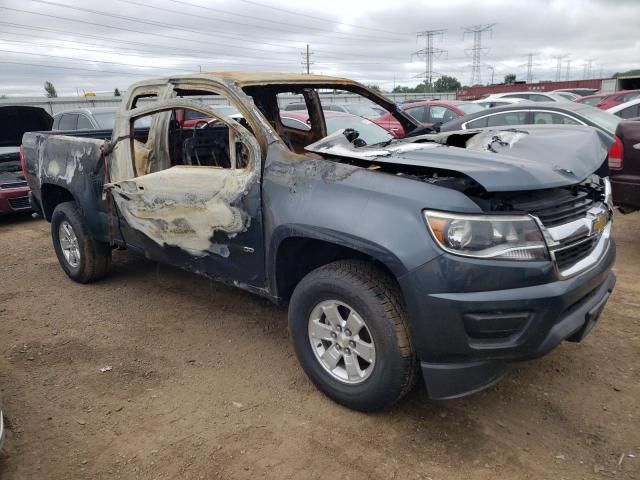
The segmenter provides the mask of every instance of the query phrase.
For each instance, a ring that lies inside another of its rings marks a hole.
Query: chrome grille
[[[551,207],[530,211],[531,214],[539,218],[539,219],[545,227],[551,227],[567,223],[584,217],[589,209],[593,206],[594,202],[589,196],[588,191],[580,191],[573,195],[560,200]]]
[[[580,217],[551,227],[543,224],[543,232],[553,260],[561,277],[566,278],[581,272],[595,264],[608,248],[610,233],[611,211],[604,202],[592,202],[591,207],[584,212]]]
[[[558,269],[564,270],[569,268],[587,256],[594,248],[600,236],[592,236],[574,243],[562,248],[557,249],[553,251],[554,256]]]

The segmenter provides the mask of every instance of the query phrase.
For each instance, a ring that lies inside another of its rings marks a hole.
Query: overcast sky
[[[312,72],[349,77],[390,91],[394,84],[415,86],[425,70],[424,61],[410,54],[424,47],[424,40],[415,37],[422,30],[447,29],[434,45],[446,51],[433,61],[436,73],[455,76],[463,83],[469,83],[471,58],[465,50],[473,45],[473,35],[463,36],[464,27],[496,23],[482,38],[482,83],[490,82],[493,66],[496,82],[510,72],[525,80],[527,53],[534,53],[533,80],[555,80],[558,55],[569,56],[571,80],[583,78],[586,62],[592,60],[592,78],[640,67],[640,0],[394,0],[326,0],[315,2],[279,0],[0,0],[0,96],[42,95],[44,80],[53,82],[60,96],[86,91],[103,92],[125,87],[138,80],[196,71],[234,70],[303,71],[303,50],[310,43]],[[567,61],[562,59],[562,80],[566,77]]]

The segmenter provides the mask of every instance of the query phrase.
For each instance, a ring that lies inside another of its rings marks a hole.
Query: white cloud
[[[488,66],[494,67],[496,80],[511,72],[524,79],[527,52],[536,53],[534,73],[535,80],[555,78],[555,55],[571,55],[571,78],[582,78],[584,64],[591,60],[594,74],[638,68],[640,42],[636,35],[640,1],[553,0],[529,1],[485,0],[414,1],[330,0],[302,5],[300,1],[246,0],[114,0],[107,2],[92,0],[3,0],[0,4],[0,95],[42,95],[44,80],[52,81],[60,94],[75,94],[76,90],[111,91],[116,87],[124,89],[132,82],[142,79],[199,70],[259,70],[302,71],[302,53],[307,42],[311,45],[314,72],[346,76],[368,83],[376,83],[389,90],[395,84],[416,85],[425,66],[410,54],[423,46],[415,37],[415,31],[446,28],[444,38],[435,45],[449,51],[434,62],[436,72],[458,77],[463,83],[468,81],[470,59],[464,50],[472,44],[469,37],[463,39],[463,26],[496,22],[492,35],[482,38],[487,51],[484,57],[483,80],[491,78]]]

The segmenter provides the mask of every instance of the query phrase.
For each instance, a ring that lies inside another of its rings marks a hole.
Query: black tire
[[[73,280],[79,283],[89,283],[104,277],[108,272],[111,260],[111,247],[106,243],[97,241],[92,237],[80,212],[74,201],[58,204],[53,213],[51,223],[51,231],[54,248],[60,264],[67,275]],[[60,234],[60,225],[66,221],[71,226],[77,239],[79,254],[79,260],[78,265],[73,265],[66,259],[61,245]]]
[[[295,288],[289,304],[289,328],[296,354],[307,375],[320,390],[337,402],[350,408],[362,411],[373,411],[387,408],[399,400],[414,387],[416,375],[416,360],[410,339],[406,311],[401,293],[395,280],[382,271],[363,261],[351,260],[335,262],[321,267],[306,275]],[[313,349],[309,337],[309,319],[315,307],[327,300],[335,300],[353,307],[364,321],[375,345],[375,364],[370,374],[362,383],[350,384],[335,378],[324,368]]]

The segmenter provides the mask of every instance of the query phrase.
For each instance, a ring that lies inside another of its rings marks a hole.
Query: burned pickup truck
[[[143,82],[129,87],[112,132],[27,133],[23,140],[26,170],[34,205],[51,223],[53,245],[62,268],[73,281],[87,283],[107,275],[113,249],[127,249],[236,286],[288,306],[290,335],[297,357],[308,376],[325,394],[348,407],[366,411],[388,407],[410,390],[420,372],[431,399],[453,398],[480,390],[501,378],[513,364],[545,355],[564,340],[579,341],[592,329],[614,286],[611,195],[606,170],[606,151],[597,132],[589,127],[549,126],[432,134],[383,96],[347,79],[310,75],[226,72],[197,74]],[[319,93],[326,90],[350,92],[389,111],[402,125],[407,137],[398,139],[360,119],[361,126],[328,133]],[[303,99],[309,119],[299,127],[282,121],[280,107],[291,98]],[[186,111],[200,122],[187,129],[175,120]],[[213,107],[225,103],[238,109],[234,120]]]

